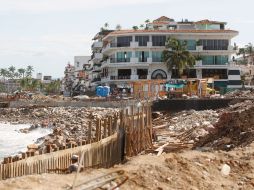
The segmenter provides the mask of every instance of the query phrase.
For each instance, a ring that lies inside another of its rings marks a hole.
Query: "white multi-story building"
[[[74,72],[75,76],[77,79],[80,78],[84,79],[86,77],[85,74],[84,70],[86,66],[90,65],[89,61],[91,60],[91,56],[74,56],[74,68],[75,66]]]
[[[232,61],[232,55],[236,52],[231,44],[231,39],[238,35],[238,31],[230,30],[225,28],[226,23],[217,21],[203,20],[195,22],[186,21],[177,22],[172,19],[163,16],[146,25],[145,29],[139,30],[122,30],[110,31],[102,35],[97,36],[93,45],[93,60],[100,62],[97,69],[94,68],[93,71],[99,71],[98,77],[100,77],[99,83],[112,86],[121,85],[127,85],[132,81],[145,80],[164,79],[195,78],[199,79],[208,78],[214,78],[214,87],[241,88],[240,72],[239,68],[233,66]],[[187,49],[194,55],[200,58],[193,67],[188,72],[184,71],[184,76],[177,76],[177,70],[168,71],[166,64],[162,60],[162,53],[165,48],[165,43],[168,37],[179,39],[187,42]]]
[[[104,56],[102,52],[103,48],[103,38],[113,31],[114,30],[103,30],[98,33],[97,33],[93,39],[94,41],[91,48],[92,48],[91,65],[89,69],[88,67],[89,72],[89,76],[88,77],[90,81],[90,87],[94,87],[100,84],[101,82],[102,62],[105,61],[106,61],[106,56]]]

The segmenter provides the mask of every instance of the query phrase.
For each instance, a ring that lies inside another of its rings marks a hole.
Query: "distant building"
[[[52,76],[43,76],[43,82],[44,84],[48,84],[51,83],[52,79]]]
[[[76,79],[84,79],[89,78],[86,75],[85,70],[84,72],[84,67],[87,65],[89,65],[89,62],[91,58],[90,56],[75,56],[74,59],[74,65],[75,69],[74,72]]]
[[[42,80],[43,75],[41,74],[43,73],[37,73],[36,76],[37,81],[38,80]]]
[[[62,91],[67,92],[71,92],[75,79],[75,67],[69,63],[68,63],[66,67],[65,66],[64,77],[62,81]]]

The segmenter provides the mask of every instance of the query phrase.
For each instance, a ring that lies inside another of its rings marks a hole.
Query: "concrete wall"
[[[41,107],[84,107],[95,107],[114,108],[119,108],[128,107],[126,106],[137,104],[136,100],[120,101],[116,101],[94,100],[85,100],[83,101],[76,101],[78,102],[72,101],[68,101],[42,102],[43,101],[30,102],[12,101],[9,106],[11,108],[16,108],[32,106]]]
[[[196,99],[188,100],[178,99],[180,100],[175,99],[173,100],[160,100],[153,103],[152,110],[155,111],[160,111],[175,112],[179,111],[195,109],[193,110],[199,110],[216,109],[225,107],[229,106],[229,105],[232,100],[233,99]]]

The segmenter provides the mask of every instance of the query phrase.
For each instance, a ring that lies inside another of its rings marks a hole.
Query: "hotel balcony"
[[[196,48],[193,48],[189,49],[190,52],[195,53],[209,53],[207,54],[212,53],[210,54],[219,53],[226,53],[231,54],[236,53],[236,51],[232,45],[230,45],[226,47],[222,47],[219,49],[215,49],[214,47],[204,46],[200,45],[202,46],[196,46]]]
[[[125,75],[121,76],[110,76],[110,80],[130,80],[131,79],[131,75]]]
[[[204,64],[202,60],[196,60],[194,67],[194,68],[199,69],[204,69],[202,68],[207,69],[211,68],[209,69],[214,69],[218,68],[219,69],[228,68],[229,66],[229,64],[228,63],[224,64]]]

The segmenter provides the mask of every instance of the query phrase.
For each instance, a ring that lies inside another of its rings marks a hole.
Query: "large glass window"
[[[166,38],[166,36],[152,36],[152,42],[153,46],[165,46]]]
[[[149,41],[149,36],[135,36],[135,41],[139,43],[139,46],[147,46],[147,42]]]
[[[228,63],[228,56],[202,56],[202,64],[205,65],[226,65],[224,64]]]
[[[135,57],[139,59],[139,62],[147,62],[147,58],[149,57],[149,52],[147,51],[136,51],[135,53]]]
[[[130,62],[130,58],[132,57],[132,52],[117,52],[117,55],[116,62]]]
[[[154,51],[153,53],[152,51],[152,62],[162,62],[162,52],[158,51]]]
[[[132,42],[132,36],[124,36],[120,37],[117,37],[117,47],[129,47],[130,45],[131,40]]]
[[[229,42],[228,40],[210,40],[202,39],[200,40],[201,44],[202,45],[204,50],[228,50]]]

